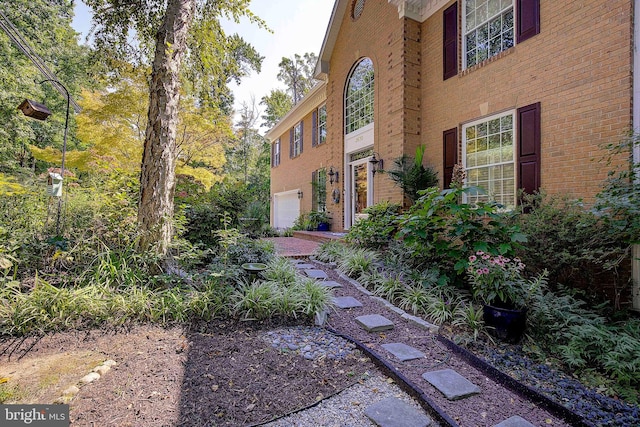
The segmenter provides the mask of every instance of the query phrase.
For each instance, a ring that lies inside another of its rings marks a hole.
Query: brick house
[[[383,174],[374,172],[382,163],[389,168],[402,154],[413,156],[418,145],[426,146],[424,163],[439,172],[440,187],[448,187],[453,166],[458,162],[466,169],[468,182],[487,189],[487,197],[509,206],[515,205],[518,188],[532,191],[541,188],[550,193],[566,192],[589,201],[601,188],[609,167],[597,161],[604,154],[599,145],[618,141],[640,124],[640,106],[632,102],[635,94],[640,97],[639,83],[634,83],[635,39],[640,31],[632,18],[640,0],[570,0],[564,1],[535,0],[336,0],[315,70],[319,82],[266,136],[272,143],[271,195],[272,226],[286,228],[303,212],[326,210],[331,213],[333,230],[348,229],[367,206],[386,200],[401,202],[404,194]],[[628,162],[628,157],[620,156],[619,163]]]

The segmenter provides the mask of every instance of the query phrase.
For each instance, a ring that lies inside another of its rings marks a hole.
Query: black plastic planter
[[[510,309],[486,305],[483,308],[483,319],[491,334],[502,341],[510,343],[515,343],[519,342],[524,333],[526,326],[526,309]]]

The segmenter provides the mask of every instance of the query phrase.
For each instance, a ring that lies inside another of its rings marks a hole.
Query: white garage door
[[[273,226],[278,229],[291,228],[293,224],[300,214],[300,202],[298,198],[297,190],[287,192],[274,194],[274,222]]]

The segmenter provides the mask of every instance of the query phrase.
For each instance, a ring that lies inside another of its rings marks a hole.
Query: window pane
[[[466,47],[465,62],[468,68],[514,45],[514,32],[513,5],[512,0],[476,0],[476,2],[464,2],[464,15],[466,19],[465,34]]]
[[[486,191],[487,195],[474,195],[467,198],[468,202],[473,203],[492,200],[508,207],[515,207],[515,168],[513,134],[513,114],[502,115],[489,120],[464,127],[463,155],[464,165],[467,170],[467,185],[480,187]]]
[[[345,97],[345,109],[346,113],[345,128],[346,133],[352,132],[372,122],[373,122],[373,104],[374,76],[373,63],[368,57],[359,62],[353,71],[350,77]]]
[[[509,115],[501,118],[500,121],[502,130],[507,130],[512,129],[512,117],[513,116]]]

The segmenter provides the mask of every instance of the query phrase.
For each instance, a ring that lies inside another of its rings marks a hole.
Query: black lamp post
[[[25,99],[18,108],[28,117],[43,121],[47,119],[52,113],[45,105],[31,100]],[[61,165],[61,171],[60,175],[63,183],[64,182],[65,164],[65,158],[67,141],[70,104],[70,96],[66,87],[58,81],[53,79],[46,79],[38,83],[41,83],[49,82],[60,87],[65,91],[67,100],[64,132]],[[58,200],[58,204],[56,224],[56,234],[59,235],[62,197],[61,195]]]

